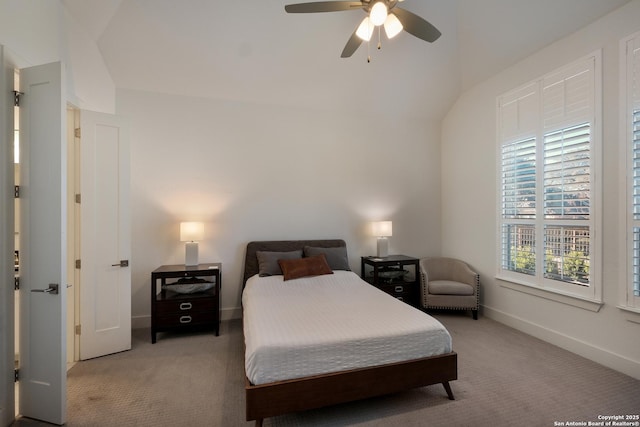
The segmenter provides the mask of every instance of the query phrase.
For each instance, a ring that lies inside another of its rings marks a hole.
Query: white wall
[[[115,87],[95,42],[68,13],[60,1],[42,0],[0,0],[0,44],[4,45],[10,61],[20,68],[60,61],[66,65],[67,100],[79,108],[108,113],[115,113]]]
[[[241,276],[246,243],[252,240],[342,238],[346,240],[352,269],[359,273],[361,256],[375,254],[375,239],[365,234],[368,221],[386,219],[394,221],[394,235],[390,239],[390,252],[418,256],[440,253],[440,207],[439,128],[437,124],[380,117],[345,116],[341,114],[118,89],[116,110],[131,121],[132,285],[134,326],[148,325],[150,310],[150,272],[162,264],[184,264],[184,246],[179,240],[179,221],[204,220],[206,239],[200,245],[200,261],[223,263],[222,318],[240,317]]]
[[[625,189],[619,185],[619,40],[640,29],[640,1],[635,0],[574,34],[553,44],[462,94],[442,123],[442,192],[443,196],[442,249],[444,255],[456,256],[467,260],[480,272],[483,289],[482,301],[486,315],[640,379],[640,348],[637,338],[640,334],[640,316],[617,308],[619,282],[624,280],[619,262],[624,255],[619,250],[619,204]],[[502,287],[494,277],[496,272],[496,97],[501,94],[598,49],[603,51],[603,176],[604,196],[603,200],[604,307],[597,313]]]

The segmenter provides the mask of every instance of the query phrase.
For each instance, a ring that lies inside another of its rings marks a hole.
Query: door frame
[[[79,314],[80,310],[79,300],[80,296],[80,270],[76,268],[75,260],[81,259],[80,244],[80,206],[75,199],[75,194],[80,194],[80,173],[79,140],[74,130],[80,127],[80,109],[71,104],[67,104],[67,123],[67,226],[67,286],[68,290],[67,307],[67,369],[71,368],[75,362],[80,360],[79,354],[80,342],[75,328],[80,324]]]

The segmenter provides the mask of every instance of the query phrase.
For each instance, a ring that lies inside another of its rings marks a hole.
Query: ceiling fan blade
[[[351,10],[364,7],[361,1],[322,1],[318,2],[302,3],[285,5],[285,11],[289,13],[306,13],[327,12]]]
[[[441,32],[431,24],[419,16],[413,13],[399,7],[394,7],[393,12],[403,25],[405,31],[419,38],[428,42],[433,42],[441,36]]]
[[[353,55],[354,52],[358,49],[362,42],[362,40],[356,33],[357,29],[353,33],[343,49],[341,56],[343,58],[347,58]]]

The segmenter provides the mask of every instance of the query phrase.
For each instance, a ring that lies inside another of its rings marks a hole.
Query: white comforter
[[[335,270],[334,274],[284,281],[282,276],[252,277],[248,280],[242,297],[244,313],[245,366],[248,379],[255,385],[325,373],[379,365],[451,352],[451,337],[441,323],[432,317],[369,285],[353,272]]]

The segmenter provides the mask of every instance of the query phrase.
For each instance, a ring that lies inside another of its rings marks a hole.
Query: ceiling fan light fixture
[[[388,10],[386,5],[383,1],[379,1],[373,5],[370,11],[370,20],[375,26],[379,26],[383,24],[387,18],[388,14]]]
[[[385,32],[388,38],[391,39],[401,32],[403,30],[403,26],[399,19],[392,13],[390,13],[384,22],[384,26]]]
[[[361,23],[356,31],[356,35],[365,41],[370,41],[374,28],[374,26],[369,18],[370,17],[365,17]]]

